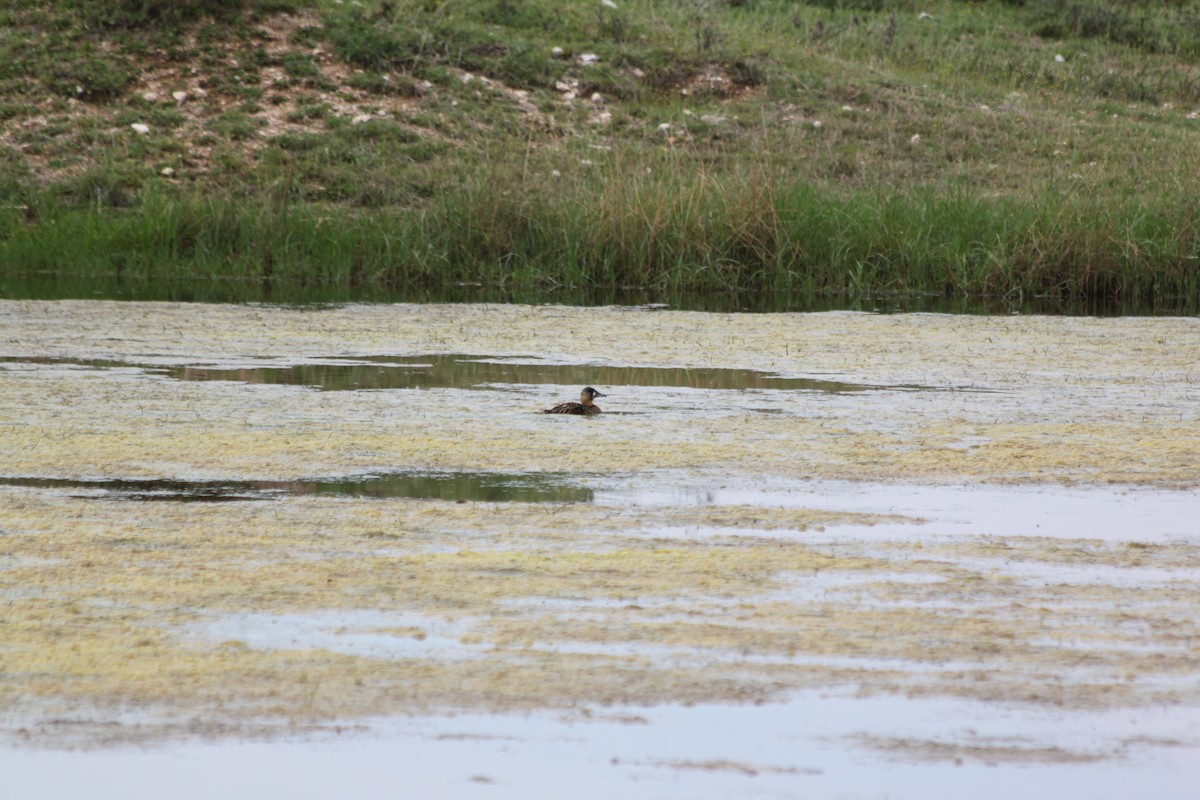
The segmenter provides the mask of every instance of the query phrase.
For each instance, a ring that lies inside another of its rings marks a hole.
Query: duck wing
[[[584,406],[577,402],[565,402],[543,411],[543,413],[562,414],[586,414]]]

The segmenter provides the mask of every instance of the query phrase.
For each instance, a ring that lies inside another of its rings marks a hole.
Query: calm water
[[[629,288],[604,287],[582,290],[515,291],[479,286],[452,286],[433,289],[372,290],[294,285],[276,282],[265,288],[259,281],[156,279],[152,282],[130,280],[114,276],[83,278],[50,274],[9,276],[0,274],[0,298],[49,300],[70,299],[121,300],[235,303],[270,303],[312,305],[363,302],[394,303],[486,303],[557,304],[581,306],[615,305],[717,312],[810,312],[840,310],[888,313],[920,312],[962,314],[1056,314],[1078,316],[1172,316],[1200,314],[1200,298],[1164,299],[1155,304],[1108,301],[1062,301],[1046,298],[979,298],[932,296],[838,297],[757,291],[709,293],[687,293]]]
[[[119,500],[195,502],[220,502],[246,500],[263,500],[294,495],[336,495],[352,497],[401,498],[488,502],[591,502],[592,490],[569,483],[568,476],[549,474],[504,474],[475,472],[419,473],[399,473],[285,481],[217,481],[162,479],[130,480],[80,480],[25,477],[0,477],[0,485],[65,491],[74,497]]]
[[[708,368],[666,368],[550,363],[531,356],[517,359],[465,354],[441,354],[413,356],[369,356],[350,359],[330,358],[329,363],[255,367],[220,368],[197,365],[169,367],[111,360],[44,358],[0,358],[0,364],[13,363],[64,365],[95,369],[136,369],[185,381],[227,381],[255,384],[301,385],[328,391],[447,388],[468,389],[504,384],[550,385],[573,386],[593,383],[597,386],[683,387],[712,390],[783,390],[837,394],[879,391],[987,391],[978,388],[908,384],[870,384],[797,377],[750,369]]]

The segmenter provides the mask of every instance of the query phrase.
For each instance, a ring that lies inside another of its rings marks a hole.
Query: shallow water
[[[1199,328],[1195,320],[897,317],[850,314],[743,315],[499,306],[415,306],[300,309],[142,304],[0,302],[0,638],[7,681],[0,682],[0,768],[9,783],[49,797],[263,796],[396,795],[524,797],[551,791],[583,797],[1004,797],[1053,792],[1094,797],[1190,797],[1200,761],[1200,537]],[[610,395],[594,420],[539,414],[589,383]],[[564,341],[561,329],[604,331],[603,338]]]
[[[695,800],[715,798],[891,798],[919,800],[1008,800],[1013,797],[1082,797],[1117,800],[1143,796],[1187,800],[1200,779],[1200,752],[1191,747],[1157,746],[1142,733],[1149,728],[1176,742],[1199,738],[1200,719],[1156,711],[1083,713],[1066,725],[1033,708],[886,698],[868,702],[847,695],[809,693],[770,707],[723,706],[582,708],[566,713],[522,715],[474,715],[382,721],[368,734],[348,732],[303,742],[195,744],[180,748],[69,753],[38,751],[0,754],[9,778],[37,777],[46,797],[85,797],[100,800],[160,796],[165,789],[180,798],[288,796],[300,800],[352,795],[365,799],[404,796],[472,798],[564,796],[601,800],[614,797]]]
[[[276,384],[305,386],[327,391],[454,388],[468,389],[501,384],[552,384],[556,385],[595,384],[607,386],[676,387],[719,390],[775,389],[833,393],[880,391],[986,391],[981,389],[913,385],[871,385],[804,377],[791,377],[748,369],[693,368],[661,368],[549,363],[532,357],[508,358],[480,355],[436,354],[417,356],[370,356],[349,360],[326,358],[326,362],[226,369],[196,365],[168,367],[98,359],[73,361],[65,359],[12,359],[8,362],[102,369],[134,369],[186,381],[234,381],[255,384]]]
[[[0,486],[7,486],[65,491],[70,497],[112,500],[198,502],[226,502],[252,500],[267,500],[284,496],[322,495],[373,498],[410,498],[465,502],[591,502],[593,492],[589,489],[571,484],[567,476],[548,474],[501,474],[485,472],[455,473],[397,473],[378,475],[353,475],[328,479],[267,480],[249,481],[155,479],[78,480],[57,478],[0,477]]]

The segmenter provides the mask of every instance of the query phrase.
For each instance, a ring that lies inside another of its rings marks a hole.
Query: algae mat
[[[0,302],[0,702],[7,741],[47,747],[311,734],[387,719],[444,719],[445,713],[494,715],[513,730],[540,714],[567,714],[620,727],[670,724],[671,709],[796,709],[838,702],[1033,712],[1067,721],[1121,713],[1143,722],[1138,732],[1114,725],[1099,739],[1062,734],[1068,724],[998,733],[862,728],[827,735],[879,763],[1134,764],[1142,751],[1194,753],[1200,745],[1200,536],[1195,488],[1200,476],[1200,323],[1196,320],[829,314],[729,315],[650,309],[451,305],[313,308],[81,302]],[[678,751],[636,761],[636,768],[703,780],[781,780],[785,797],[820,765]],[[598,418],[572,418],[537,413],[593,384],[608,395]],[[1152,709],[1174,709],[1168,721],[1146,730]]]

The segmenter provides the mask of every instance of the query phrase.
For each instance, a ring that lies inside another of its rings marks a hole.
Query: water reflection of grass
[[[910,386],[873,386],[839,381],[792,377],[752,369],[704,368],[634,367],[597,364],[554,364],[534,359],[498,360],[483,356],[437,354],[425,356],[367,358],[368,364],[305,364],[283,367],[224,369],[188,366],[169,369],[168,375],[187,381],[225,380],[255,383],[311,386],[324,390],[349,390],[415,388],[469,388],[492,384],[531,384],[675,387],[724,390],[778,389],[840,393],[887,389],[931,390],[936,387]]]
[[[401,498],[481,502],[591,502],[592,490],[572,484],[568,476],[541,474],[508,474],[481,472],[459,473],[406,473],[349,477],[344,479],[299,480],[217,481],[167,479],[80,480],[24,477],[0,477],[0,486],[7,486],[64,491],[73,496],[132,501],[224,502],[271,499],[289,495],[315,495],[386,498]]]

